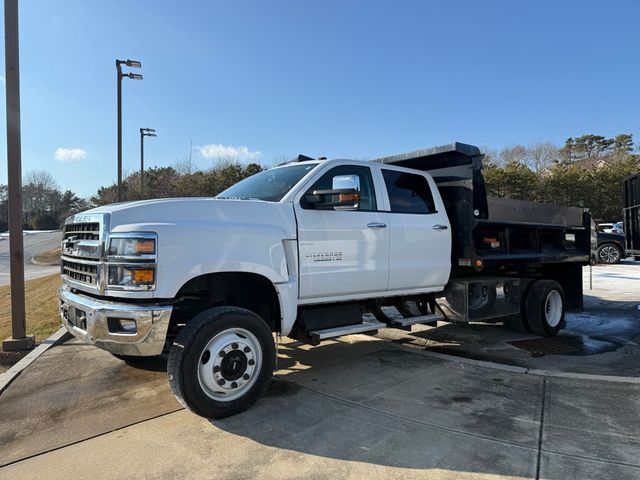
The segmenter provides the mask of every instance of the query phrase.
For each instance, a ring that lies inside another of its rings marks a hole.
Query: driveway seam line
[[[542,449],[542,452],[549,453],[560,456],[568,457],[576,459],[584,460],[601,463],[610,464],[640,469],[640,464],[632,464],[624,462],[613,460],[609,460],[586,456],[574,454],[561,452],[553,450]]]
[[[279,377],[278,378],[282,381],[295,384],[300,388],[325,397],[330,398],[344,404],[365,410],[408,423],[418,425],[468,437],[480,439],[499,444],[506,445],[531,451],[538,451],[546,453],[551,453],[560,456],[608,464],[612,464],[617,465],[634,468],[640,468],[640,465],[632,464],[613,460],[609,460],[588,456],[584,456],[551,450],[547,450],[543,448],[531,447],[472,433],[458,431],[449,427],[436,425],[409,418],[403,417],[371,407],[346,399],[322,392],[313,389]],[[536,479],[540,477],[536,476]]]
[[[45,450],[4,464],[0,466],[0,470],[12,465],[28,460],[69,447],[106,435],[134,426],[179,412],[185,410],[183,407],[135,422],[103,432],[81,439],[62,445]]]
[[[545,414],[546,392],[546,386],[547,378],[543,377],[541,397],[541,405],[540,422],[538,442],[538,447],[536,469],[536,480],[539,480],[540,476],[541,463],[542,449],[543,438],[544,420]]]
[[[512,442],[497,439],[478,434],[460,431],[449,427],[434,424],[410,418],[404,417],[356,402],[310,388],[304,385],[296,384],[300,388],[325,397],[330,398],[341,403],[357,408],[368,411],[411,424],[418,425],[468,437],[480,439],[504,445],[507,445],[532,451],[537,451],[537,447],[532,447]],[[280,378],[280,380],[291,383],[287,380]]]
[[[424,356],[438,358],[443,360],[503,371],[528,375],[539,377],[558,378],[572,380],[599,381],[628,384],[640,384],[640,377],[635,377],[608,375],[590,374],[567,372],[561,372],[508,365],[484,360],[480,360],[432,351],[414,347],[398,344],[391,340],[391,347],[403,350],[414,352]]]

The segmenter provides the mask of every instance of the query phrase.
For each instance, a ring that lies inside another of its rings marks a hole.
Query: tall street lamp
[[[141,160],[140,167],[140,174],[141,194],[141,198],[144,198],[144,137],[146,136],[153,137],[157,137],[155,129],[149,128],[140,128],[140,156]]]
[[[24,275],[24,257],[22,223],[21,162],[21,142],[19,51],[18,12],[18,0],[4,0],[5,70],[7,151],[8,173],[8,201],[10,280],[11,302],[12,336],[1,343],[3,351],[18,350],[25,350],[33,348],[35,341],[35,337],[26,335]]]
[[[118,202],[122,202],[122,78],[125,77],[135,80],[142,80],[143,78],[142,74],[130,73],[122,73],[122,65],[132,68],[141,68],[141,62],[134,60],[126,59],[128,60],[116,60],[117,76],[117,148],[118,174],[117,197]]]

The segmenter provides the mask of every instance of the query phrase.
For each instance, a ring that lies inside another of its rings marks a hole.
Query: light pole
[[[141,194],[141,198],[144,198],[144,137],[146,136],[153,137],[157,137],[155,129],[147,128],[140,128],[140,155],[141,159],[140,168],[140,176]]]
[[[9,246],[12,332],[12,337],[3,341],[2,347],[4,351],[17,350],[24,350],[33,348],[35,341],[34,336],[26,336],[24,276],[24,259],[22,221],[21,164],[20,98],[18,10],[18,0],[5,0],[4,5],[6,113],[8,181]]]
[[[122,78],[127,77],[134,80],[142,80],[143,78],[142,74],[130,73],[122,73],[122,65],[125,65],[131,68],[141,68],[141,62],[134,60],[120,60],[116,59],[117,77],[117,158],[118,166],[117,164],[118,174],[117,197],[118,202],[122,202],[122,84]]]

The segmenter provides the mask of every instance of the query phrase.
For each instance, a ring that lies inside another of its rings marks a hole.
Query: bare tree
[[[25,214],[30,215],[45,212],[52,212],[58,207],[61,195],[54,177],[48,172],[44,170],[34,170],[26,173],[23,183],[23,202]]]
[[[479,148],[483,155],[484,155],[483,160],[486,165],[490,164],[497,165],[500,163],[499,156],[499,152],[495,149],[491,148],[487,146],[480,146]]]
[[[3,232],[8,229],[8,186],[0,184],[0,232]]]
[[[59,189],[58,185],[54,178],[48,171],[42,170],[32,170],[27,173],[22,183],[26,185],[28,184],[45,190],[55,190]]]
[[[174,163],[174,168],[179,175],[191,175],[193,172],[193,165],[191,157],[186,157],[182,160],[176,160],[175,165]]]
[[[510,163],[521,163],[526,164],[527,150],[523,145],[511,145],[505,147],[501,149],[498,156],[500,165],[506,165]]]
[[[527,154],[526,158],[528,167],[535,172],[539,173],[549,168],[558,161],[560,156],[558,148],[550,142],[539,142],[528,145],[527,150]]]

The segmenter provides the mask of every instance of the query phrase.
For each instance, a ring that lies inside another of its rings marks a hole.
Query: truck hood
[[[292,204],[281,202],[270,202],[255,200],[234,200],[207,198],[173,198],[169,199],[157,199],[120,203],[97,207],[82,213],[110,214],[110,231],[115,232],[154,230],[160,226],[164,227],[185,225],[209,224],[221,227],[226,223],[236,226],[245,225],[250,230],[252,226],[275,227],[282,230],[283,238],[296,239],[296,227]]]

